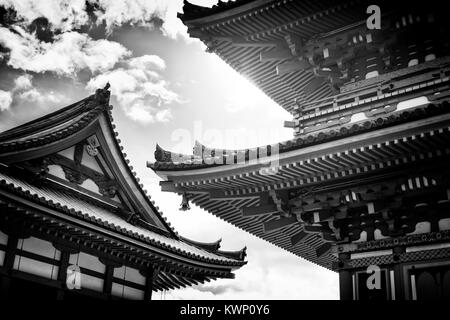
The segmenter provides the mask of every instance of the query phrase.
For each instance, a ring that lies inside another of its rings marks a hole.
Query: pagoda
[[[55,112],[0,134],[0,293],[2,298],[17,299],[62,299],[66,300],[99,299],[127,299],[150,300],[153,292],[176,289],[204,283],[219,278],[234,278],[233,272],[245,264],[245,250],[230,252],[220,250],[220,242],[204,243],[190,240],[179,235],[162,216],[158,208],[147,194],[129,163],[114,125],[109,101],[110,93],[107,86],[89,97]]]
[[[186,2],[179,17],[188,28],[189,36],[202,40],[208,51],[216,54],[293,116],[284,125],[294,129],[294,138],[284,142],[242,150],[213,149],[196,141],[192,155],[177,154],[156,146],[155,162],[147,165],[163,178],[161,190],[180,194],[185,204],[193,203],[228,222],[300,257],[339,274],[341,300],[405,300],[450,298],[450,27],[445,9],[433,1],[425,1],[420,4],[385,1],[345,0],[237,0],[219,3],[210,9]]]

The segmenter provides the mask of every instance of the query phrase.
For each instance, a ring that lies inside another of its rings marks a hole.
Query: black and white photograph
[[[277,304],[287,303],[285,309],[311,308],[301,301],[361,301],[450,300],[450,21],[445,1],[321,0],[0,0],[0,297],[0,301],[115,301],[142,300],[151,305],[171,305],[167,319],[227,319],[240,314],[240,319],[277,319]]]

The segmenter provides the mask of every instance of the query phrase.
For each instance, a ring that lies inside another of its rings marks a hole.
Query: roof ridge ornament
[[[235,259],[240,261],[244,261],[247,255],[247,246],[246,246],[240,250],[236,251],[226,251],[218,250],[217,253],[223,256],[231,259]]]
[[[108,82],[103,89],[97,89],[94,96],[94,100],[99,103],[102,104],[109,106],[110,92],[109,87],[110,89],[110,83]]]
[[[202,242],[193,240],[185,237],[181,237],[181,240],[188,243],[188,244],[193,245],[197,247],[212,253],[217,253],[221,246],[222,238],[221,238],[216,241],[208,243],[209,242]]]

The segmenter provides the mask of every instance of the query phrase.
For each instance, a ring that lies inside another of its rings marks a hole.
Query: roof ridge
[[[303,136],[280,142],[270,145],[264,145],[256,148],[229,150],[223,149],[210,149],[201,144],[196,142],[195,148],[202,148],[212,152],[206,155],[210,158],[220,156],[225,157],[225,154],[230,153],[234,156],[241,152],[245,154],[245,160],[249,160],[249,154],[260,149],[267,148],[267,153],[263,156],[270,156],[269,148],[273,145],[278,145],[278,152],[282,153],[338,139],[345,137],[363,133],[371,130],[384,128],[415,120],[442,114],[446,112],[450,104],[450,100],[444,100],[440,102],[431,102],[424,106],[420,106],[411,110],[398,111],[385,117],[376,117],[357,123],[351,123],[335,128],[331,128],[326,132],[313,132]],[[156,158],[156,150],[155,153],[156,163],[147,162],[147,166],[155,171],[174,170],[183,170],[207,168],[226,164],[225,158],[221,161],[212,161],[212,163],[206,163],[201,155],[184,155],[183,161],[176,163],[169,161],[163,161],[169,159],[166,155],[174,154],[161,148],[160,153],[163,152],[165,157]],[[216,154],[216,151],[221,151],[221,154]]]
[[[236,251],[225,251],[219,250],[216,252],[217,254],[228,258],[237,260],[241,261],[245,261],[244,260],[247,255],[247,248],[246,246],[240,250]]]
[[[211,7],[206,7],[199,5],[194,4],[189,2],[188,0],[183,0],[183,13],[179,13],[177,17],[184,21],[200,18],[203,18],[209,16],[231,9],[236,8],[245,4],[250,3],[257,0],[240,0],[226,1],[219,0],[216,4]]]
[[[108,84],[102,89],[97,89],[95,93],[79,101],[50,113],[44,115],[21,125],[0,133],[0,144],[6,140],[7,141],[21,135],[29,134],[37,129],[42,130],[42,125],[47,128],[63,123],[63,122],[75,117],[83,112],[94,110],[100,105],[108,107],[110,95],[109,87],[111,86]]]
[[[210,243],[202,242],[197,241],[186,238],[181,236],[180,239],[181,240],[189,244],[205,250],[212,253],[217,253],[221,245],[222,240],[221,238],[216,241]]]

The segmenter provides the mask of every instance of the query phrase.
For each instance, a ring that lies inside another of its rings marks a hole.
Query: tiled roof
[[[283,153],[339,139],[346,137],[392,126],[424,118],[442,114],[447,112],[450,104],[447,100],[438,104],[429,103],[426,107],[394,113],[386,117],[380,117],[362,122],[344,126],[324,132],[308,134],[294,139],[282,142],[278,144],[278,152]],[[146,165],[155,171],[179,171],[199,169],[225,165],[227,155],[232,155],[235,157],[239,154],[244,154],[245,161],[248,161],[251,154],[258,154],[258,150],[264,150],[264,156],[270,156],[272,145],[267,145],[255,149],[233,150],[216,150],[212,149],[205,153],[212,156],[208,158],[199,156],[205,151],[205,147],[197,143],[194,149],[193,155],[180,155],[163,149],[157,145],[155,152],[156,163],[149,163]],[[222,157],[221,161],[213,161],[215,157]],[[180,159],[176,163],[172,159]]]
[[[183,14],[179,14],[178,17],[184,20],[199,18],[207,16],[221,12],[237,7],[241,6],[248,3],[255,2],[255,0],[235,0],[226,2],[219,0],[217,4],[212,6],[211,8],[204,7],[196,5],[184,0],[183,10]]]
[[[229,265],[240,266],[246,264],[237,255],[230,254],[233,258],[228,257],[222,253],[215,253],[202,249],[200,245],[196,246],[185,241],[167,237],[138,226],[132,224],[119,217],[111,211],[80,199],[68,192],[49,186],[37,186],[4,173],[0,173],[0,188],[15,192],[38,203],[52,207],[69,215],[73,215],[86,220],[93,221],[97,224],[114,232],[118,232],[138,239],[144,243],[176,253],[180,255],[202,261],[212,262],[224,265]]]
[[[235,256],[242,256],[245,251],[231,252],[220,252],[219,247],[212,246],[180,237],[163,216],[154,202],[150,198],[129,162],[125,153],[114,124],[109,99],[110,94],[108,85],[103,89],[98,89],[95,94],[78,102],[37,119],[7,131],[0,133],[0,161],[13,167],[15,162],[20,161],[20,154],[29,150],[37,150],[51,143],[56,143],[77,133],[94,123],[101,115],[105,116],[115,144],[112,148],[117,148],[131,179],[130,182],[135,184],[138,192],[142,193],[143,199],[148,202],[152,210],[162,222],[166,230],[148,223],[141,216],[136,220],[128,220],[107,206],[103,207],[96,201],[91,201],[75,191],[55,185],[47,180],[38,185],[13,173],[0,173],[0,188],[8,190],[30,200],[77,218],[86,220],[95,225],[140,241],[151,251],[154,248],[177,254],[180,258],[185,257],[201,262],[205,262],[230,267],[239,267],[247,263]],[[17,159],[11,161],[10,154],[14,155]]]
[[[4,157],[8,158],[8,154],[12,152],[21,151],[43,146],[59,141],[79,132],[95,121],[102,113],[106,115],[109,121],[110,130],[113,132],[113,136],[124,162],[127,164],[127,168],[131,177],[139,188],[143,196],[148,202],[152,209],[158,216],[162,224],[177,237],[176,231],[171,227],[169,222],[162,215],[158,208],[144,189],[132,167],[128,165],[130,161],[127,158],[115,127],[112,115],[112,108],[109,104],[110,93],[109,84],[103,89],[97,89],[96,93],[80,101],[49,114],[4,132],[0,133],[0,158]]]

